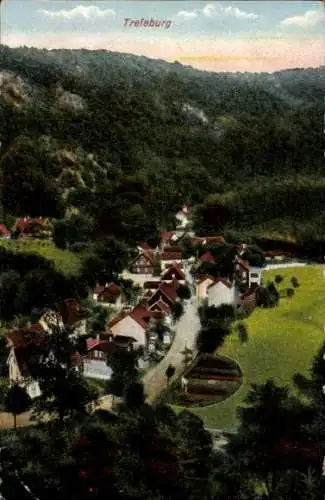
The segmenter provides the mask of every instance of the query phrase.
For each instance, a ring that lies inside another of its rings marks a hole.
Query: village
[[[97,285],[91,292],[90,301],[109,312],[104,331],[92,335],[88,310],[72,298],[57,304],[45,311],[36,323],[9,331],[5,334],[9,351],[7,362],[9,382],[22,385],[32,399],[40,395],[39,385],[31,376],[29,366],[36,356],[47,356],[47,340],[53,329],[68,327],[81,336],[87,336],[87,352],[85,356],[76,355],[73,362],[85,377],[96,380],[109,380],[113,372],[107,361],[108,355],[120,349],[136,350],[140,353],[138,361],[138,368],[148,382],[148,390],[152,399],[160,392],[164,373],[157,371],[157,365],[168,366],[170,358],[177,364],[176,371],[180,376],[182,369],[181,351],[185,348],[195,354],[195,338],[200,324],[195,320],[187,321],[187,317],[197,318],[197,309],[203,305],[219,307],[223,304],[230,305],[248,315],[255,309],[258,290],[261,284],[263,268],[270,262],[288,261],[289,256],[282,252],[263,252],[264,264],[252,267],[243,257],[248,247],[244,244],[236,245],[232,260],[233,272],[226,272],[222,275],[211,275],[209,270],[217,261],[211,249],[221,247],[226,243],[222,235],[197,237],[191,230],[189,210],[185,205],[176,215],[177,225],[174,231],[162,231],[160,244],[154,249],[145,242],[138,247],[138,255],[132,259],[122,274],[123,279],[130,280],[138,291],[135,305],[124,296],[119,286],[113,282]],[[19,230],[22,236],[28,238],[37,237],[48,228],[48,222],[41,218],[36,219],[22,218],[15,223],[14,231]],[[180,244],[185,237],[193,244],[194,254],[185,256]],[[10,239],[10,231],[1,225],[2,238]],[[181,343],[174,342],[176,335]]]

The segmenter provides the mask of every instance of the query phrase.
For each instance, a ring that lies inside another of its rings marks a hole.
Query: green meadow
[[[249,340],[247,344],[241,344],[235,334],[228,338],[220,353],[228,356],[237,361],[243,371],[243,383],[237,392],[224,402],[204,408],[190,410],[202,418],[207,427],[231,429],[236,426],[236,408],[241,405],[252,383],[263,384],[271,377],[277,384],[289,386],[294,392],[292,380],[293,375],[298,372],[307,375],[313,359],[325,337],[324,327],[325,323],[325,266],[310,266],[268,271],[264,272],[264,282],[271,280],[278,274],[284,277],[284,282],[278,287],[280,291],[287,287],[291,287],[290,280],[292,276],[296,276],[301,286],[295,290],[295,295],[291,298],[281,297],[278,307],[271,309],[256,309],[245,322],[248,330]]]
[[[81,261],[78,255],[67,250],[63,250],[56,248],[52,242],[46,240],[28,239],[18,239],[16,240],[0,240],[0,246],[1,246],[13,252],[20,253],[35,253],[46,259],[47,259],[53,262],[56,270],[68,276],[76,275],[80,271],[81,265]]]

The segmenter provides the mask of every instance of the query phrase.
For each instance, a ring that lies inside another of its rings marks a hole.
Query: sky
[[[210,71],[235,71],[270,72],[282,69],[301,67],[316,67],[325,64],[325,1],[268,0],[220,1],[130,1],[28,0],[3,0],[0,7],[1,21],[1,43],[14,47],[25,45],[46,48],[77,48],[100,49],[144,55],[154,59],[163,59],[172,62],[176,60],[183,64]],[[146,26],[152,20],[158,24],[154,27]]]

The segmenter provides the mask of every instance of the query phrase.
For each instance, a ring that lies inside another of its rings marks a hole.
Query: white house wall
[[[130,316],[126,316],[126,317],[122,319],[117,323],[111,327],[111,332],[112,330],[113,335],[119,335],[123,336],[132,337],[136,340],[139,345],[146,345],[146,337],[145,330],[134,320]]]
[[[208,302],[209,306],[213,306],[218,307],[224,304],[230,305],[234,305],[236,300],[235,287],[228,288],[224,283],[219,282],[208,289]]]

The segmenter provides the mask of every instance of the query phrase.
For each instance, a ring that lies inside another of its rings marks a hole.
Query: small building
[[[93,299],[97,302],[104,306],[114,305],[116,306],[121,305],[121,290],[119,286],[112,282],[110,283],[106,283],[105,285],[101,285],[97,284],[93,291]]]
[[[235,284],[231,282],[225,278],[220,278],[215,278],[213,283],[209,285],[207,289],[207,293],[208,305],[211,306],[219,307],[222,305],[235,305],[236,299],[236,291]]]
[[[171,250],[167,252],[165,251],[161,252],[160,257],[161,261],[161,265],[163,270],[167,268],[171,265],[176,265],[181,266],[182,262],[182,255],[181,251],[175,250],[177,251],[169,249]]]
[[[152,275],[154,271],[155,265],[155,255],[154,251],[144,250],[130,263],[129,268],[131,273],[135,274]]]
[[[249,274],[249,286],[251,286],[255,284],[259,286],[261,285],[263,270],[263,268],[259,267],[250,267]]]
[[[0,225],[0,239],[10,239],[11,235],[10,231],[7,229],[5,225],[1,224]]]
[[[113,372],[109,365],[107,363],[107,356],[116,352],[120,348],[112,341],[107,340],[93,339],[89,338],[87,341],[87,353],[83,360],[83,375],[86,377],[104,380],[110,380]]]

